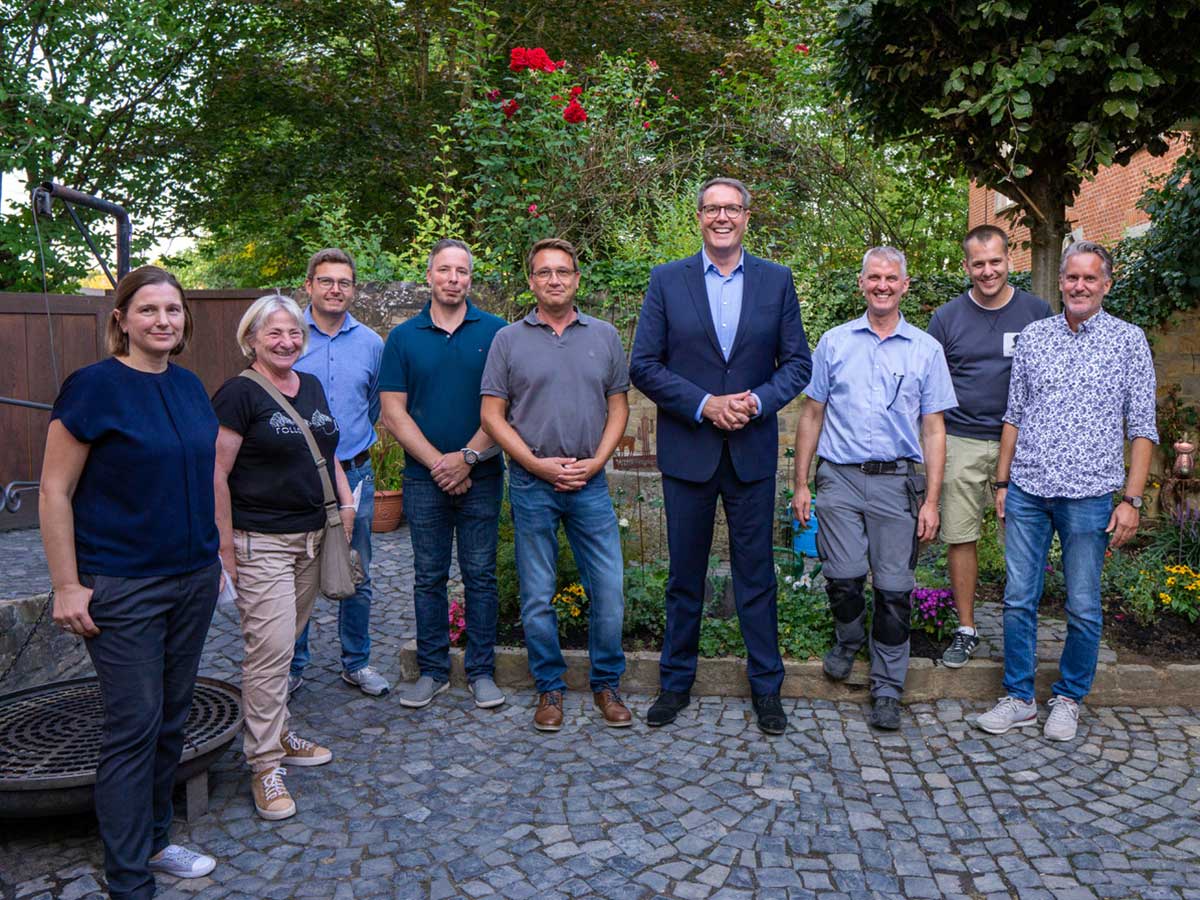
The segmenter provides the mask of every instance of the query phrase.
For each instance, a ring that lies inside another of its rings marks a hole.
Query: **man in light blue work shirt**
[[[323,249],[309,259],[305,288],[312,300],[304,315],[309,327],[309,350],[296,364],[295,369],[315,375],[324,387],[331,412],[339,425],[338,461],[345,471],[352,491],[361,484],[361,494],[350,545],[359,552],[367,576],[353,596],[338,603],[338,626],[343,680],[374,697],[388,692],[389,683],[369,665],[371,644],[369,630],[372,589],[369,569],[371,557],[371,525],[374,509],[374,476],[368,451],[377,438],[374,427],[380,413],[378,383],[384,341],[373,330],[359,322],[348,312],[355,295],[356,271],[351,255],[339,249]],[[303,682],[302,673],[310,657],[307,625],[296,641],[289,679],[289,690],[296,690]]]
[[[807,521],[813,504],[807,476],[815,452],[820,458],[815,479],[820,501],[819,549],[838,640],[823,662],[825,674],[837,681],[849,676],[856,654],[866,640],[864,586],[868,569],[872,572],[873,608],[870,683],[873,705],[868,721],[876,727],[892,731],[899,727],[898,705],[908,668],[911,601],[919,543],[937,535],[945,453],[943,411],[958,405],[942,348],[938,341],[906,322],[898,307],[909,285],[904,255],[891,247],[868,250],[858,282],[867,303],[866,315],[823,334],[813,357],[812,380],[805,389],[807,400],[796,431],[796,490],[792,508],[800,522]]]

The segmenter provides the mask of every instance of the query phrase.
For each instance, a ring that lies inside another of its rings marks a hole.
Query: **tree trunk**
[[[1033,293],[1047,301],[1055,312],[1060,312],[1061,308],[1058,273],[1064,239],[1068,232],[1066,217],[1066,204],[1068,199],[1055,190],[1053,182],[1049,179],[1031,184],[1027,194],[1037,208],[1036,212],[1030,211],[1026,217],[1030,227],[1031,251],[1031,276]]]

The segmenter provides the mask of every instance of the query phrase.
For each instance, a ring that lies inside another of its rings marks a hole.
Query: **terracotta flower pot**
[[[376,491],[374,498],[374,514],[371,528],[372,532],[380,533],[393,531],[404,521],[403,504],[403,490],[394,490],[392,491]]]

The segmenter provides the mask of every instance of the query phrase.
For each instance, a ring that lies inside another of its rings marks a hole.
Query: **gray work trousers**
[[[827,579],[857,579],[871,572],[875,607],[870,643],[871,666],[870,679],[872,696],[900,698],[909,664],[909,621],[917,551],[916,516],[924,492],[924,475],[912,475],[913,463],[901,460],[899,472],[868,475],[855,465],[841,465],[822,461],[817,470],[816,483],[820,527],[817,536],[818,553],[823,563],[822,571]],[[855,650],[867,641],[864,613],[848,622],[837,621],[838,643]]]

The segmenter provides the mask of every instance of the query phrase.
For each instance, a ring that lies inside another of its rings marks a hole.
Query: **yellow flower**
[[[578,607],[574,607],[571,612],[572,617],[579,617],[581,613],[580,609]]]
[[[1176,578],[1173,576],[1166,578],[1166,586],[1174,586],[1176,582]]]
[[[1164,592],[1160,592],[1158,596],[1162,601],[1165,605],[1169,605],[1173,601],[1170,595]]]

